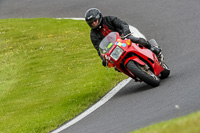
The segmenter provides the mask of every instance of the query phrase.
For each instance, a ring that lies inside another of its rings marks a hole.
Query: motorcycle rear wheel
[[[164,69],[165,70],[161,72],[161,77],[159,78],[163,79],[167,78],[169,76],[170,72],[170,70],[168,66],[163,62],[163,65],[162,65]]]
[[[129,61],[126,66],[134,76],[138,78],[146,83],[151,86],[155,87],[159,85],[160,84],[160,80],[150,69],[146,70],[142,69],[141,66],[133,61]]]

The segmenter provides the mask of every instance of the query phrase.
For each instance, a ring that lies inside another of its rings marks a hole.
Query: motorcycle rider
[[[126,35],[130,33],[129,25],[125,22],[114,16],[103,16],[99,9],[95,8],[91,8],[87,10],[85,14],[85,20],[90,27],[91,28],[90,37],[93,44],[98,53],[102,60],[102,64],[105,66],[106,66],[106,62],[104,58],[100,56],[99,45],[102,39],[106,36],[111,32],[117,32],[122,36]],[[143,38],[139,38],[135,37],[132,35],[131,35],[126,38],[130,39],[133,42],[141,45],[151,50],[157,55],[161,52],[161,49],[159,48],[151,48],[151,44]]]

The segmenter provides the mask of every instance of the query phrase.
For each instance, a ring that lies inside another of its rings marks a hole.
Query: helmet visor
[[[90,19],[86,20],[89,26],[91,27],[95,27],[91,25],[93,24],[93,22],[97,22],[97,20],[99,20],[100,17],[99,13],[96,17],[92,17],[92,18],[90,18]],[[100,21],[99,21],[97,26],[99,25]],[[96,27],[96,26],[95,26]]]
[[[94,18],[96,19],[93,19],[86,22],[90,25],[92,25],[94,21],[95,22],[99,19]]]

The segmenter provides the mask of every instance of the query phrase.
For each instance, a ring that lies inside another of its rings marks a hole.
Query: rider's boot
[[[161,48],[154,46],[152,46],[150,50],[153,52],[155,52],[153,53],[157,55],[155,56],[158,56],[162,50]]]
[[[162,53],[162,49],[158,47],[155,47],[151,48],[151,51],[155,53],[154,54],[157,56],[158,60],[160,63],[162,65],[164,61],[164,57]]]
[[[150,50],[156,55],[161,65],[163,64],[164,58],[163,53],[162,55],[162,50],[159,46],[157,42],[153,39],[152,38],[149,42],[149,43],[151,46]]]

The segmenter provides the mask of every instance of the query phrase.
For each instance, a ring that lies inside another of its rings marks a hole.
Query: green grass
[[[0,133],[19,133],[23,132],[32,133],[41,133],[48,132],[54,129],[58,126],[71,119],[96,102],[121,80],[127,78],[126,76],[111,69],[106,70],[101,64],[101,60],[98,55],[91,42],[89,36],[89,26],[83,21],[68,20],[62,19],[61,20],[49,18],[39,18],[37,19],[1,19],[0,22],[0,100]]]
[[[182,117],[173,119],[165,122],[162,122],[158,124],[154,124],[150,126],[146,127],[136,131],[131,132],[134,133],[200,133],[200,112],[196,112],[198,113],[193,113],[187,116]]]

